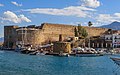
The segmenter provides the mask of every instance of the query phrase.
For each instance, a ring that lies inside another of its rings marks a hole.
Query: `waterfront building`
[[[111,35],[106,35],[105,38],[106,41],[112,41],[112,44],[113,48],[119,48],[120,46],[120,34],[109,34]]]
[[[108,31],[110,32],[104,36],[105,40],[107,41],[111,41],[113,43],[111,44],[113,48],[119,48],[120,46],[120,35],[118,30],[110,30],[112,31]]]
[[[92,36],[90,42],[91,40],[91,47],[94,48],[112,48],[112,41],[110,39],[109,41],[104,39],[105,38],[101,38],[99,35],[97,38],[93,37]]]
[[[97,36],[91,37],[91,45],[92,43],[91,47],[96,48],[120,48],[120,33],[119,35],[120,31],[116,30],[114,30],[108,29],[108,30],[104,32],[105,33],[99,36]]]
[[[118,47],[117,48],[120,47],[120,34],[114,34],[113,37],[113,47],[116,47],[114,48]]]

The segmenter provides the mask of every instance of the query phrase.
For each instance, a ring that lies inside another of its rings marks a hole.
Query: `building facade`
[[[92,37],[91,41],[90,39],[91,43],[91,47],[96,48],[120,48],[120,33],[119,35],[120,32],[116,30],[112,30],[108,29],[108,30],[104,32],[105,33],[101,35],[96,38]]]

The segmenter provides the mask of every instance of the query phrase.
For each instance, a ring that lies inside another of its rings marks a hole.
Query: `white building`
[[[116,47],[114,48],[119,47],[120,47],[120,34],[106,34],[108,35],[104,35],[105,41],[111,41],[112,43],[113,48]]]
[[[113,47],[120,47],[120,33],[119,35],[115,34],[113,34]]]

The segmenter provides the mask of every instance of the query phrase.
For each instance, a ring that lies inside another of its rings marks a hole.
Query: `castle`
[[[64,40],[65,39],[69,37],[74,37],[74,31],[75,27],[78,27],[73,25],[56,24],[47,23],[44,23],[39,26],[32,25],[30,26],[25,27],[11,26],[4,26],[4,47],[7,48],[15,48],[17,44],[32,44],[34,46],[44,44],[46,42],[54,41],[58,41],[59,39],[59,35],[62,34]],[[93,27],[83,26],[87,31],[90,37],[91,36],[98,36],[104,33],[107,29],[103,28],[99,28]]]

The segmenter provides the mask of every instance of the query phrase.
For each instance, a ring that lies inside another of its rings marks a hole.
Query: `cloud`
[[[23,21],[27,22],[31,22],[31,20],[26,17],[22,14],[17,16],[16,14],[10,11],[7,11],[3,13],[4,17],[2,17],[2,20],[7,21],[13,22],[16,23],[21,23]]]
[[[96,8],[100,6],[100,1],[96,0],[81,0],[82,2],[82,6],[93,7],[91,8]]]
[[[119,18],[120,18],[120,13],[115,13],[114,15]]]
[[[18,16],[19,18],[20,20],[21,18],[21,21],[31,22],[31,20],[26,17],[22,14]]]
[[[88,17],[89,16],[88,13],[89,15],[88,11],[97,11],[94,9],[81,6],[70,6],[62,9],[48,8],[41,8],[27,9],[22,11],[27,11],[31,13],[43,14],[56,15],[69,16],[83,17]]]
[[[12,1],[11,3],[17,6],[22,6],[22,4],[18,4],[17,2]]]
[[[4,6],[5,5],[0,3],[0,6]]]
[[[112,14],[111,15],[109,14],[100,14],[96,17],[96,21],[100,23],[106,24],[116,21],[120,21],[119,18],[120,20],[120,13],[116,13]]]

